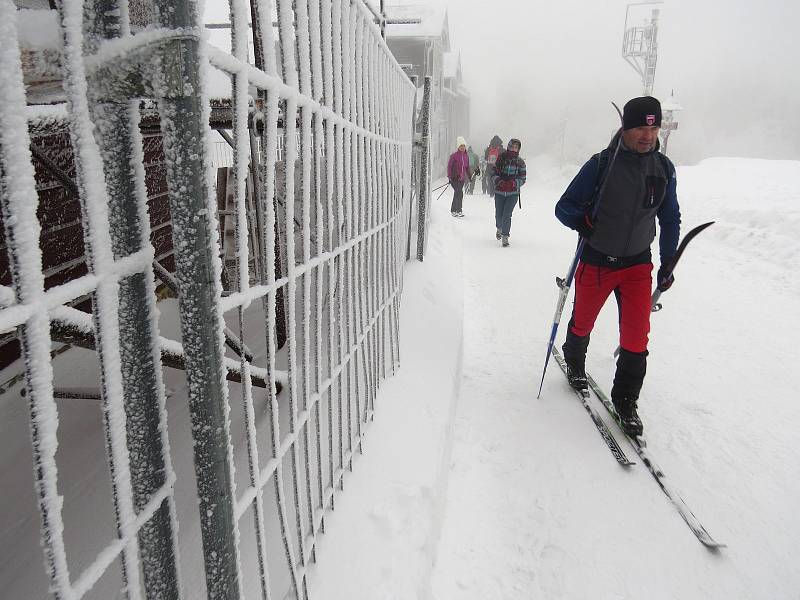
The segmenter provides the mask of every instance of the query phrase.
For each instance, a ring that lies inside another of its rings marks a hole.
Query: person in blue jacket
[[[591,332],[598,314],[609,295],[614,291],[619,307],[620,349],[611,395],[612,401],[625,431],[632,436],[642,435],[643,426],[637,411],[639,395],[646,372],[648,336],[650,328],[652,274],[653,267],[650,247],[656,236],[656,219],[659,224],[660,265],[656,283],[663,292],[675,281],[667,268],[676,251],[680,232],[680,211],[677,198],[675,166],[659,149],[658,134],[662,119],[661,106],[657,99],[647,96],[632,99],[624,106],[622,131],[614,137],[608,147],[585,163],[556,205],[556,217],[586,240],[575,276],[575,301],[563,348],[570,384],[577,389],[586,389],[585,358]],[[618,155],[612,164],[612,157],[620,135],[622,139]],[[596,196],[606,178],[602,199]]]

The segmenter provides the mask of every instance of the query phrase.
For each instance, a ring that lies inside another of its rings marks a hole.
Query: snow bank
[[[747,159],[741,158],[714,158],[702,161],[697,166],[678,167],[678,189],[683,217],[684,229],[704,221],[715,220],[716,224],[703,235],[727,247],[731,260],[758,260],[759,271],[771,270],[770,265],[780,271],[773,274],[776,279],[796,292],[800,291],[800,282],[782,267],[800,257],[800,192],[800,161]]]
[[[401,307],[401,366],[396,376],[384,382],[376,408],[375,420],[370,426],[365,442],[364,455],[357,457],[353,475],[346,480],[346,489],[336,502],[336,514],[326,524],[326,535],[319,539],[319,561],[311,571],[309,585],[311,598],[340,598],[371,600],[389,598],[426,598],[440,532],[443,503],[445,499],[454,411],[461,378],[463,304],[461,252],[461,237],[448,228],[444,230],[434,222],[425,263],[413,261],[405,266],[405,281]]]

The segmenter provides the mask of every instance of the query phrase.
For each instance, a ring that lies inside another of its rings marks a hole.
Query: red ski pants
[[[581,337],[588,335],[593,329],[597,316],[611,292],[615,292],[619,306],[620,347],[631,352],[644,352],[647,348],[650,325],[652,277],[653,264],[649,263],[618,269],[594,266],[580,262],[575,277],[575,300],[570,331]]]

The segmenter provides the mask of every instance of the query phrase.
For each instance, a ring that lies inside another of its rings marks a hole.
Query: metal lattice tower
[[[657,38],[660,9],[653,7],[649,20],[645,20],[645,25],[629,25],[628,21],[631,14],[631,7],[639,7],[663,4],[661,1],[627,4],[622,50],[622,56],[634,69],[640,75],[643,86],[643,95],[652,95],[653,86],[657,62],[658,45]]]

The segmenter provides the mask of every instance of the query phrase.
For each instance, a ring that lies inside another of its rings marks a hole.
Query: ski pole
[[[537,399],[540,397],[547,368],[554,344],[564,307],[586,240],[582,236],[579,240],[575,254],[568,270],[567,275],[564,279],[556,278],[556,282],[560,290],[553,322],[551,329],[546,356],[543,368]],[[613,167],[621,146],[622,136],[622,113],[618,106],[612,102],[619,115],[621,126],[617,133],[618,139],[615,149],[599,189],[592,211],[591,218],[595,219],[598,212],[600,202],[608,180],[608,175]]]
[[[449,181],[447,185],[446,183],[444,188],[437,197],[435,201],[435,202],[439,200],[446,190],[449,185]],[[439,189],[441,188],[436,188]]]
[[[437,191],[449,185],[449,180],[448,182],[430,191],[432,192],[432,193]]]
[[[689,243],[696,236],[715,222],[711,221],[700,225],[689,231],[679,245],[675,255],[669,263],[666,277],[667,281],[676,267],[681,256]],[[660,297],[664,290],[659,287],[661,282],[657,281],[657,285],[651,296],[651,312],[657,312],[661,310],[662,306],[659,302]],[[613,353],[614,358],[618,358],[621,348],[619,345]]]

